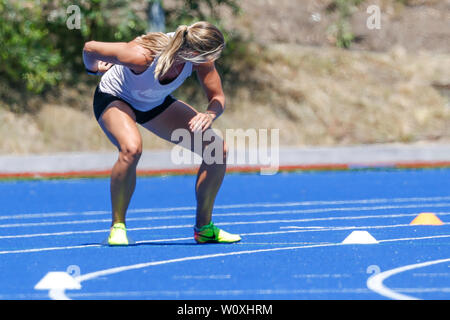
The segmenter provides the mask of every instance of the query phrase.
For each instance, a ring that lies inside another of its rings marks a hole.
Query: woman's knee
[[[135,141],[133,142],[128,142],[120,146],[119,151],[119,161],[122,161],[130,165],[136,165],[138,162],[141,156],[142,152],[142,142],[140,141]]]

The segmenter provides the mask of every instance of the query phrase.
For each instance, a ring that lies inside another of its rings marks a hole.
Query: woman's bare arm
[[[145,71],[151,61],[151,58],[146,50],[134,42],[106,42],[90,41],[85,43],[83,51],[83,59],[86,69],[90,70],[94,72],[98,71],[98,65],[99,61],[115,64],[119,64],[128,67],[137,73]]]
[[[214,120],[223,113],[225,106],[225,95],[222,88],[221,78],[215,67],[214,62],[210,62],[197,65],[194,66],[194,69],[197,73],[199,81],[208,99],[208,107],[206,112],[197,114],[189,123],[190,128],[193,132],[199,130],[203,131],[209,128]]]
[[[222,88],[222,84],[220,76],[215,67],[214,62],[209,62],[194,66],[194,70],[197,71],[197,75],[200,83],[207,97],[209,103],[207,111],[213,113],[214,113],[214,118],[218,117],[224,111],[225,107],[225,95]]]

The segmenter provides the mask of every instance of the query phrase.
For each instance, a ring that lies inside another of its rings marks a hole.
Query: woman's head
[[[224,37],[218,28],[210,23],[204,21],[195,23],[190,26],[183,25],[178,27],[172,38],[162,33],[152,33],[136,38],[137,42],[151,51],[153,56],[159,56],[158,62],[155,71],[155,77],[163,76],[175,62],[184,62],[188,61],[198,64],[218,59],[225,45]]]
[[[225,45],[224,37],[220,30],[210,23],[201,21],[189,26],[180,26],[176,31],[173,40],[173,49],[177,49],[176,57],[180,60],[189,61],[195,63],[202,63],[218,59]]]

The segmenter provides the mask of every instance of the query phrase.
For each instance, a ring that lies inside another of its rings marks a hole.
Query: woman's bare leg
[[[112,226],[116,223],[125,223],[126,212],[132,196],[134,192],[136,183],[136,168],[142,152],[142,139],[137,127],[134,114],[130,107],[125,103],[121,101],[113,101],[103,113],[99,121],[100,125],[113,144],[118,148],[119,154],[118,159],[112,169],[110,187],[112,210]]]
[[[196,219],[196,227],[199,228],[210,223],[215,199],[223,180],[226,169],[226,148],[225,144],[221,138],[216,135],[215,139],[220,139],[220,143],[213,141],[215,146],[222,146],[223,158],[215,163],[208,164],[203,160],[198,172],[195,188],[197,204]],[[195,109],[181,101],[176,101],[160,115],[146,123],[143,126],[165,140],[172,142],[171,139],[172,133],[177,129],[183,129],[191,134],[191,146],[183,146],[194,152],[201,151],[200,157],[203,155],[203,151],[211,145],[207,142],[202,143],[202,150],[194,150],[194,135],[189,129],[189,121],[198,113]]]

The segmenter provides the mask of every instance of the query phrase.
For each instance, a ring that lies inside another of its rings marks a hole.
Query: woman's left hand
[[[200,131],[203,132],[209,128],[210,128],[215,117],[212,113],[198,113],[197,115],[192,118],[189,122],[189,128],[192,132],[196,132]]]

